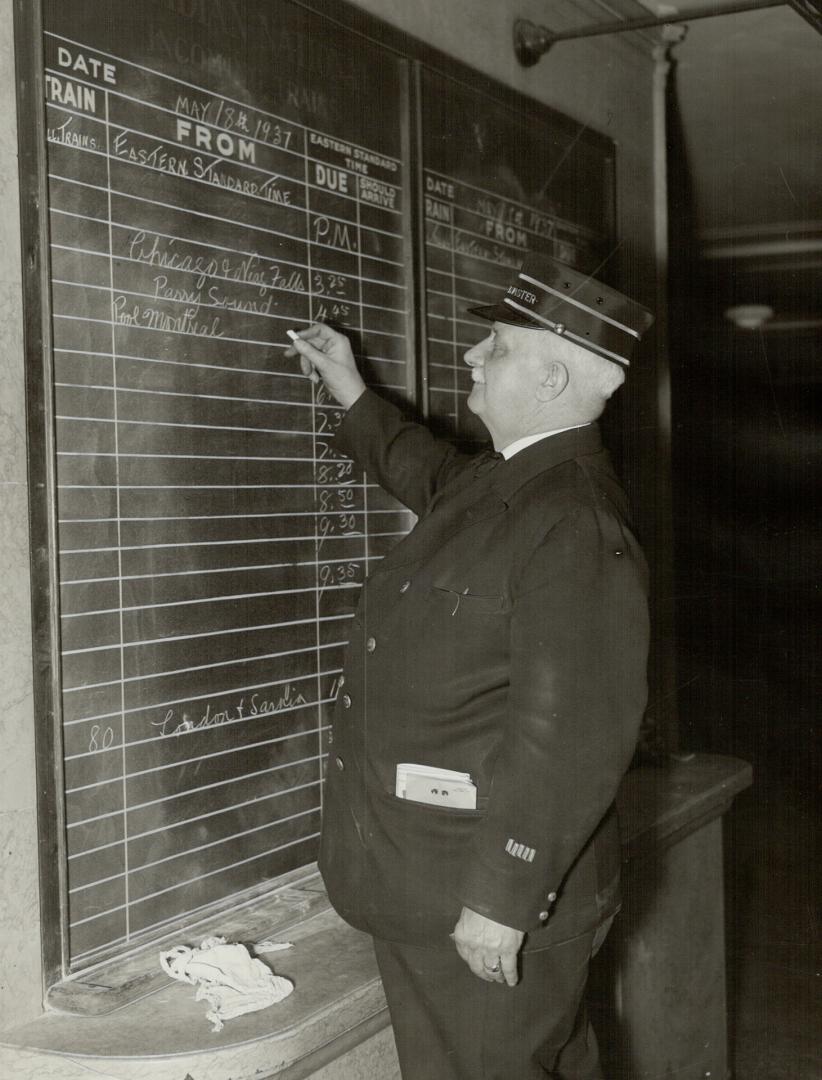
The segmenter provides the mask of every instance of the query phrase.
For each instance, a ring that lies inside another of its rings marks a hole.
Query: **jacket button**
[[[556,892],[550,892],[547,898],[550,903],[556,902],[557,896]]]
[[[345,768],[345,764],[343,760],[338,756],[335,759],[335,765],[338,771],[342,772]]]
[[[399,591],[402,595],[409,590],[411,584],[410,580],[405,580],[400,587]]]
[[[366,649],[368,653],[372,653],[375,651],[377,644],[376,640],[373,636],[369,636],[366,642]]]
[[[549,917],[549,912],[546,910],[539,912],[539,917],[540,921],[546,921]]]
[[[350,709],[352,704],[352,698],[348,693],[344,693],[342,697],[342,704],[345,709]]]

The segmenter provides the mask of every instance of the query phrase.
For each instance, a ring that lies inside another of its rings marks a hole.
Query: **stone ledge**
[[[14,1076],[16,1080],[36,1080],[67,1075],[64,1070],[71,1064],[79,1073],[128,1080],[182,1080],[187,1074],[199,1080],[218,1080],[307,1075],[386,1026],[389,1019],[369,937],[348,927],[327,907],[289,929],[288,938],[296,946],[289,953],[275,954],[277,971],[293,979],[296,991],[278,1005],[228,1021],[220,1033],[212,1033],[205,1017],[206,1003],[194,1001],[194,987],[163,978],[162,986],[108,1015],[82,1016],[52,1012],[34,1022],[5,1033],[0,1048],[0,1075]],[[311,1070],[294,1071],[305,1059]]]
[[[388,1015],[369,937],[344,925],[330,908],[318,872],[310,869],[289,877],[276,891],[180,931],[173,937],[53,987],[48,998],[53,1010],[36,1021],[0,1035],[0,1075],[22,1080],[85,1080],[90,1073],[104,1080],[302,1080],[340,1059],[388,1025]],[[628,860],[638,866],[723,814],[736,794],[751,784],[751,766],[734,758],[697,755],[657,768],[643,767],[626,776],[619,796]],[[166,979],[156,959],[160,949],[182,941],[195,944],[213,933],[249,943],[267,938],[294,942],[293,951],[274,955],[275,970],[295,981],[295,993],[276,1006],[229,1021],[220,1033],[211,1033],[204,1002],[195,1002],[193,987]]]

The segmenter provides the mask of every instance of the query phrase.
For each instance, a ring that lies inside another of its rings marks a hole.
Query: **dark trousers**
[[[542,950],[520,954],[520,980],[515,987],[484,981],[472,974],[455,950],[429,949],[375,940],[375,950],[394,1031],[403,1080],[544,1080],[552,1076],[564,1080],[602,1080],[596,1039],[588,1020],[583,998],[590,959],[603,942],[611,921],[596,930]]]

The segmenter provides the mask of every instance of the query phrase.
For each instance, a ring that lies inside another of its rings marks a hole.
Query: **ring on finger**
[[[491,965],[485,960],[483,961],[483,965],[486,971],[490,973],[498,973],[501,969],[501,959],[498,957]]]

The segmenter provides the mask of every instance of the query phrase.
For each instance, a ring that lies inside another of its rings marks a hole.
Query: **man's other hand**
[[[522,931],[503,925],[464,906],[452,936],[459,955],[468,965],[473,973],[485,981],[505,982],[510,986],[516,985],[518,978],[518,954],[525,936]]]
[[[349,341],[344,335],[321,323],[314,323],[306,329],[299,331],[297,338],[285,351],[284,355],[289,358],[299,355],[302,370],[306,377],[318,372],[328,390],[344,409],[349,409],[365,390],[365,384],[358,371]]]

